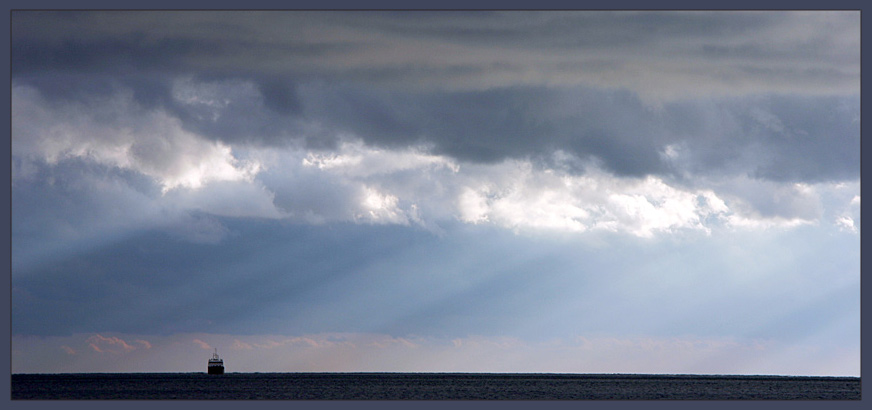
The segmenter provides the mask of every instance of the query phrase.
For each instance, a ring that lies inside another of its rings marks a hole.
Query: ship
[[[217,351],[217,347],[212,356],[208,361],[207,374],[224,374],[224,364],[222,359],[218,356]]]

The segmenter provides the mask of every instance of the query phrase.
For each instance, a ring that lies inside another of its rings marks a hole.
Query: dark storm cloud
[[[190,81],[125,80],[137,101],[147,107],[162,107],[180,120],[184,129],[230,144],[282,145],[298,141],[313,149],[332,149],[342,136],[357,137],[374,146],[397,149],[422,145],[436,153],[471,162],[493,163],[508,158],[548,159],[557,149],[582,160],[595,160],[605,169],[623,176],[702,174],[746,175],[778,181],[817,181],[853,179],[859,171],[859,97],[781,96],[687,100],[665,103],[656,108],[649,107],[631,92],[580,88],[515,87],[478,91],[408,92],[336,85],[301,84],[266,80],[262,83],[251,83],[230,78],[204,80],[195,76]],[[100,81],[66,81],[70,76],[31,81],[39,90],[55,87],[48,96],[55,104],[100,95],[110,96],[125,85],[112,86]],[[663,156],[668,146],[674,146],[679,156],[673,159]],[[185,100],[187,93],[216,101]]]
[[[332,87],[311,92],[313,104],[307,105],[307,116],[361,137],[367,142],[376,146],[397,147],[418,144],[430,144],[435,153],[448,155],[466,161],[492,163],[508,158],[548,157],[554,150],[564,150],[581,158],[597,157],[610,170],[622,175],[641,175],[663,171],[664,167],[659,158],[658,150],[664,139],[664,132],[640,101],[629,93],[616,93],[586,89],[559,91],[543,87],[522,87],[470,92],[407,93],[375,91]]]
[[[131,91],[134,99],[145,108],[167,108],[172,109],[174,104],[171,93],[171,84],[167,79],[150,76],[94,75],[87,73],[54,72],[49,75],[24,75],[15,79],[21,84],[26,84],[35,88],[51,103],[58,105],[111,97],[120,92]]]
[[[712,40],[722,36],[765,28],[785,19],[777,14],[755,13],[731,14],[682,12],[676,13],[644,13],[604,11],[592,13],[554,12],[452,12],[428,14],[409,12],[403,12],[380,16],[373,16],[382,31],[403,36],[444,39],[461,43],[470,42],[490,46],[495,44],[506,46],[520,43],[528,46],[561,49],[581,46],[599,49],[610,49],[627,46],[642,49],[651,44],[681,37],[692,37]]]
[[[300,112],[302,108],[301,103],[296,94],[294,84],[278,79],[266,79],[259,83],[259,90],[267,107],[282,115],[296,114]]]
[[[142,34],[133,34],[121,38],[105,39],[88,41],[68,40],[58,44],[34,43],[26,41],[13,41],[11,51],[13,56],[12,75],[44,71],[88,72],[97,74],[122,70],[130,74],[155,70],[184,69],[184,65],[179,66],[179,60],[173,56],[189,56],[194,59],[199,54],[207,55],[227,51],[220,44],[182,39],[164,39],[151,43],[144,44]]]
[[[12,75],[40,72],[49,73],[67,71],[103,74],[142,75],[151,73],[178,74],[257,76],[306,72],[308,59],[327,56],[348,48],[343,41],[322,43],[305,41],[298,30],[284,30],[295,24],[305,21],[305,17],[292,13],[275,13],[286,18],[274,19],[268,14],[205,12],[102,12],[80,13],[30,11],[13,13]],[[274,28],[280,29],[279,33],[269,32]],[[281,38],[269,38],[279,34]]]
[[[495,162],[507,158],[544,158],[558,149],[582,159],[596,159],[607,169],[619,175],[639,176],[648,174],[669,175],[673,173],[738,174],[780,181],[823,181],[855,178],[859,171],[859,97],[815,97],[783,96],[694,100],[666,103],[657,108],[648,107],[633,93],[581,88],[556,90],[543,87],[522,87],[473,92],[413,93],[369,91],[333,87],[303,92],[308,117],[355,135],[376,146],[400,147],[412,144],[431,144],[434,152],[473,162]],[[675,162],[663,155],[669,145],[688,147]]]
[[[184,129],[230,144],[247,143],[271,146],[301,142],[311,149],[332,149],[344,135],[381,147],[422,146],[465,161],[492,163],[508,158],[547,158],[556,150],[597,162],[615,174],[633,176],[689,172],[745,174],[780,181],[812,181],[854,177],[859,167],[858,93],[859,46],[856,13],[781,13],[509,12],[393,13],[244,12],[14,12],[12,18],[12,72],[15,83],[37,87],[46,97],[74,100],[127,88],[142,106],[167,110],[180,120]],[[664,159],[665,148],[684,148],[679,158]],[[648,99],[663,94],[671,97],[652,105]],[[775,97],[744,99],[746,93]],[[726,92],[727,96],[711,98],[710,92]]]
[[[810,86],[801,82],[803,72],[830,69],[858,76],[859,62],[859,13],[718,12],[676,13],[654,12],[366,12],[138,12],[75,13],[55,12],[14,12],[12,22],[13,76],[27,71],[83,70],[145,72],[151,70],[189,74],[294,75],[361,81],[391,70],[422,70],[423,77],[399,75],[392,83],[413,86],[403,79],[437,81],[440,87],[476,87],[450,73],[464,66],[473,79],[486,80],[479,70],[502,66],[517,66],[519,75],[499,81],[504,85],[531,80],[535,83],[567,82],[549,72],[551,65],[577,63],[576,81],[598,81],[611,86],[626,86],[633,83],[613,83],[608,71],[594,70],[584,64],[589,61],[613,61],[615,67],[643,66],[656,77],[694,66],[730,73],[734,68],[796,70],[784,79],[799,89]],[[842,78],[833,78],[830,86],[856,85],[857,77],[844,84]],[[710,73],[709,81],[719,83],[717,73]],[[745,80],[767,88],[752,76]]]
[[[312,147],[331,146],[335,136],[327,135],[307,129],[300,112],[303,107],[296,90],[296,84],[290,80],[267,77],[250,81],[233,76],[197,76],[185,80],[164,84],[171,96],[165,108],[181,119],[185,128],[209,138],[229,143],[252,143],[257,145],[278,146],[297,140],[305,141]],[[200,92],[196,88],[212,90],[206,92],[214,101],[184,101],[185,87],[194,89],[193,94]]]

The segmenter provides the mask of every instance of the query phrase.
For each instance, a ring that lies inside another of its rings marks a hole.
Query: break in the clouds
[[[116,358],[88,370],[122,369],[108,362],[146,353],[173,357],[187,351],[167,341],[175,337],[194,340],[185,348],[230,346],[257,372],[256,346],[298,346],[288,340],[312,340],[312,357],[291,348],[281,369],[551,371],[855,374],[850,359],[859,353],[860,113],[859,12],[398,12],[16,11],[12,13],[12,327],[17,343],[37,336],[57,345],[15,350],[13,366],[20,371],[50,371],[39,357]],[[499,367],[470,346],[500,345],[508,339],[512,366]],[[374,356],[395,364],[329,362],[340,344],[344,358]],[[554,358],[570,352],[616,358],[562,362]],[[676,363],[674,352],[692,346],[696,360]],[[633,367],[617,357],[646,355],[645,366]],[[326,334],[369,342],[343,346]],[[439,361],[416,360],[415,351],[446,359]],[[407,348],[391,359],[385,345]],[[86,369],[74,359],[63,370]]]

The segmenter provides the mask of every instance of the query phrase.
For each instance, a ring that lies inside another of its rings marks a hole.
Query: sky
[[[375,371],[833,375],[860,376],[860,11],[633,12],[625,11],[344,11],[112,11],[13,11],[11,17],[11,373],[114,372],[203,372],[214,348],[230,372]]]

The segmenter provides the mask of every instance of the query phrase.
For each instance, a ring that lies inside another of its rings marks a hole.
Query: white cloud
[[[705,224],[706,218],[717,217],[728,211],[727,205],[711,190],[688,190],[672,187],[659,178],[649,177],[643,179],[621,178],[590,168],[588,173],[578,176],[551,169],[539,169],[524,161],[508,161],[485,170],[480,166],[462,176],[468,180],[479,182],[474,186],[465,186],[459,195],[458,210],[462,221],[479,223],[487,221],[511,229],[553,230],[572,232],[583,232],[591,230],[602,230],[627,233],[643,237],[650,237],[659,232],[670,232],[683,229],[710,231]]]
[[[417,170],[425,168],[441,169],[446,168],[453,172],[459,172],[460,167],[448,157],[428,154],[424,148],[407,148],[398,150],[382,149],[366,146],[362,141],[354,139],[348,139],[341,142],[336,152],[308,152],[302,162],[304,166],[333,171],[349,177],[360,178],[395,173],[408,170]]]
[[[67,158],[82,158],[107,166],[132,170],[154,178],[162,187],[164,193],[179,188],[198,189],[213,181],[249,181],[260,171],[260,163],[235,159],[230,147],[220,142],[208,141],[184,129],[180,120],[161,110],[146,110],[135,103],[130,92],[120,91],[109,97],[66,105],[46,100],[35,90],[27,86],[14,85],[12,92],[12,134],[14,155],[55,164]]]
[[[841,212],[836,216],[835,221],[837,226],[844,231],[852,233],[860,233],[861,209],[861,195],[854,195],[850,200],[847,205],[843,206]],[[840,184],[840,186],[835,187],[834,191],[843,191],[849,194],[854,190],[859,191],[859,187],[851,187],[846,184]]]
[[[354,220],[359,222],[382,223],[391,223],[408,224],[408,217],[397,207],[398,199],[395,195],[384,194],[372,188],[364,186],[362,192],[362,196],[360,199],[360,211],[354,215]]]
[[[823,196],[832,184],[783,184],[741,176],[695,180],[695,186],[682,185],[654,176],[639,178],[615,176],[588,162],[584,174],[573,174],[560,168],[548,168],[526,160],[508,160],[494,164],[459,164],[445,157],[428,153],[421,148],[397,150],[369,147],[354,139],[341,143],[336,152],[287,149],[270,161],[280,167],[271,170],[286,175],[284,180],[264,179],[265,189],[281,191],[294,183],[287,179],[317,177],[319,195],[308,191],[296,191],[296,195],[311,195],[305,208],[286,208],[287,213],[298,217],[316,212],[320,223],[331,221],[354,221],[362,223],[388,223],[424,226],[430,229],[452,219],[473,224],[490,224],[517,231],[589,232],[602,231],[623,233],[646,238],[683,231],[696,231],[710,234],[716,228],[743,229],[788,229],[821,222],[824,210],[832,205]],[[679,149],[666,147],[665,155],[676,156]]]
[[[462,191],[458,198],[458,208],[460,220],[470,223],[478,223],[485,222],[489,219],[487,215],[488,211],[487,198],[485,194],[478,190],[473,189],[469,187],[465,187]]]
[[[853,220],[850,216],[846,216],[842,215],[844,216],[840,216],[836,219],[836,223],[840,228],[849,232],[856,233],[858,232]]]
[[[715,178],[698,178],[694,183],[698,185],[707,186],[717,193],[729,209],[723,216],[726,225],[735,229],[788,229],[806,225],[819,224],[823,218],[826,208],[832,205],[824,201],[826,194],[834,184],[830,183],[807,184],[799,183],[781,183],[742,176]]]
[[[138,230],[155,228],[169,232],[178,238],[199,243],[218,243],[230,232],[211,216],[281,218],[286,215],[274,205],[274,194],[254,179],[261,171],[261,162],[256,158],[238,159],[230,147],[220,142],[209,141],[183,128],[180,121],[165,111],[145,109],[134,102],[129,92],[121,90],[110,96],[77,103],[47,100],[31,87],[13,86],[13,155],[19,163],[16,184],[26,190],[40,168],[82,168],[82,173],[49,178],[60,180],[72,189],[63,193],[69,203],[64,216],[75,206],[90,207],[67,221],[58,220],[59,226],[69,225],[74,232],[58,236],[68,247],[73,243],[100,242]],[[159,188],[159,194],[135,179],[144,175]],[[128,172],[139,174],[132,178]],[[192,217],[192,211],[201,212]]]
[[[764,218],[750,218],[734,214],[726,217],[729,225],[736,228],[756,230],[761,229],[787,229],[815,223],[815,221],[799,218],[770,217]]]

